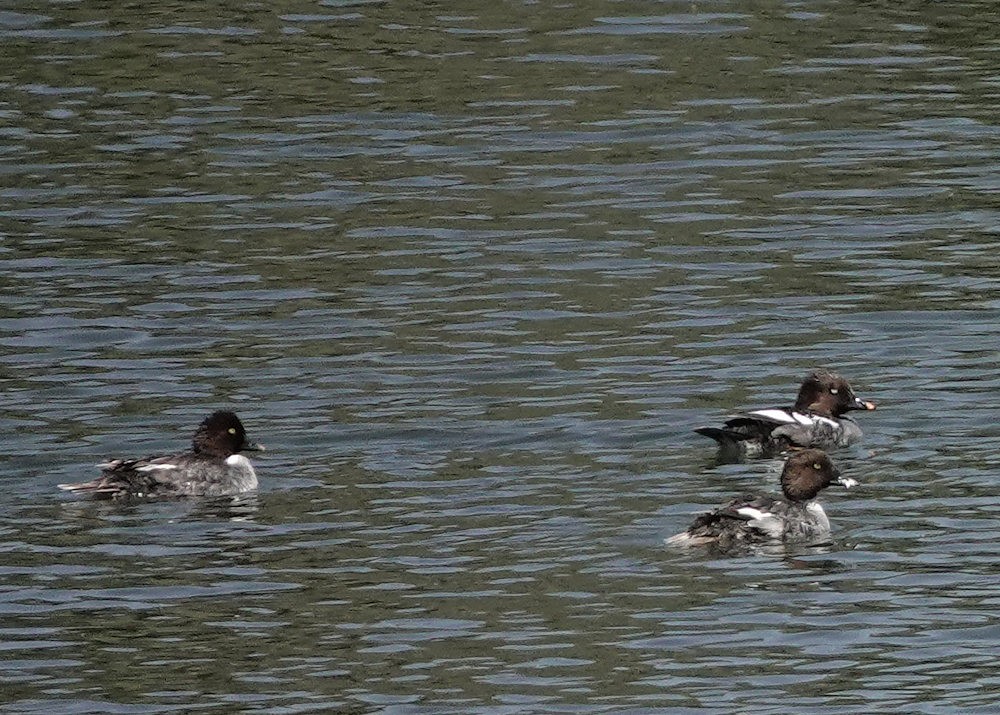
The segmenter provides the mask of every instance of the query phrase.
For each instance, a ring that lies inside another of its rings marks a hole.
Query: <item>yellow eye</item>
[[[236,429],[232,427],[228,429],[228,433],[231,434],[236,434]]]
[[[813,463],[813,465],[812,465],[814,469],[819,470],[821,467],[822,466],[818,463]]]
[[[835,395],[838,394],[838,389],[836,388],[830,388],[830,393]]]

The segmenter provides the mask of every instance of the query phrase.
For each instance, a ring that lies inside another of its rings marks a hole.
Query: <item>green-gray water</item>
[[[523,713],[996,713],[999,708],[1000,451],[996,421],[1000,292],[997,8],[993,3],[724,2],[414,3],[391,2],[153,3],[16,2],[0,13],[0,643],[0,709],[5,713],[343,713],[519,715]],[[777,462],[715,466],[710,443],[690,431],[740,408],[788,404],[808,368],[837,367],[880,411],[860,416],[865,442],[834,457],[862,487],[824,495],[835,531],[832,545],[726,558],[662,546],[697,513],[743,490],[775,490]],[[97,461],[183,447],[205,413],[231,407],[270,452],[257,459],[262,491],[235,503],[182,502],[111,506],[66,497],[55,484],[95,476]]]

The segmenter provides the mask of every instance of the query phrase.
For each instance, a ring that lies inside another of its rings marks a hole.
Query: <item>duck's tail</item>
[[[674,535],[663,540],[666,546],[679,547],[698,546],[708,544],[713,542],[717,539],[713,537],[694,534],[689,530]]]
[[[742,440],[746,439],[745,435],[740,434],[723,428],[711,427],[701,427],[694,430],[697,433],[710,438],[718,442],[721,447],[736,447]]]
[[[82,493],[109,497],[115,494],[119,490],[114,486],[109,484],[103,476],[90,481],[77,483],[62,483],[57,485],[59,489],[75,493]]]

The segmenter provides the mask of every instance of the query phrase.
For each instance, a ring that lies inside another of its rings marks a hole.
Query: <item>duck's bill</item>
[[[855,402],[853,406],[854,409],[865,410],[875,410],[877,406],[875,402],[861,400],[860,398],[855,398]]]
[[[857,486],[859,482],[853,478],[841,476],[837,478],[837,483],[847,489]]]
[[[266,451],[264,446],[256,442],[248,441],[243,445],[242,451]]]

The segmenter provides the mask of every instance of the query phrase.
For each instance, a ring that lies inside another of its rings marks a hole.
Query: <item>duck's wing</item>
[[[764,541],[776,538],[780,538],[784,525],[779,516],[773,513],[773,509],[778,500],[766,495],[744,494],[723,506],[698,516],[687,530],[665,540],[669,544],[705,544],[720,541],[730,543],[752,541]]]
[[[776,426],[771,433],[771,439],[777,444],[784,444],[791,447],[810,447],[831,448],[840,445],[844,438],[845,432],[843,421],[835,418],[807,413],[792,412],[795,421]]]
[[[771,408],[740,413],[726,421],[723,427],[700,427],[695,432],[714,439],[722,445],[744,441],[756,441],[763,442],[769,439],[773,431],[779,427],[800,424],[796,413],[781,408]]]
[[[102,470],[102,475],[93,480],[79,483],[58,484],[59,488],[67,491],[83,493],[99,497],[146,496],[171,491],[171,474],[192,458],[187,454],[181,454],[135,459],[117,459],[98,465]]]
[[[734,508],[736,514],[745,521],[745,527],[759,533],[764,539],[780,539],[784,533],[785,521],[778,508],[780,501],[768,497],[755,499],[753,502],[740,504]]]

